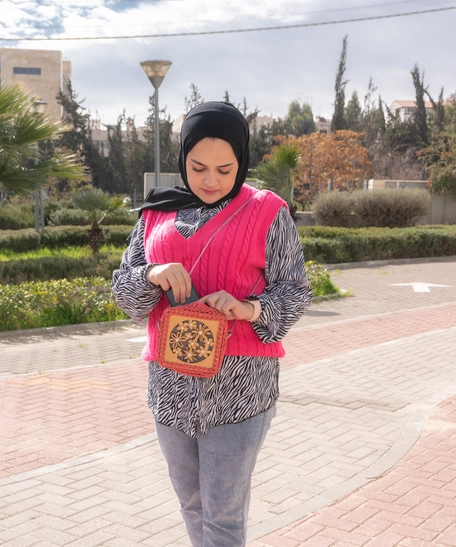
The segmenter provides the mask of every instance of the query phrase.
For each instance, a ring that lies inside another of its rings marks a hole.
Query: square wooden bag
[[[224,356],[228,339],[228,323],[225,317],[217,311],[202,303],[193,303],[187,305],[175,307],[168,307],[164,312],[160,321],[158,341],[158,363],[162,366],[186,375],[200,377],[210,377],[215,375],[220,369]]]

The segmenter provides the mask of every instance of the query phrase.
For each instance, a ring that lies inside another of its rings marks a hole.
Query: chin
[[[202,201],[206,203],[211,204],[219,200],[222,196],[221,197],[218,193],[213,195],[208,195],[204,193],[202,194],[204,195],[199,196]]]

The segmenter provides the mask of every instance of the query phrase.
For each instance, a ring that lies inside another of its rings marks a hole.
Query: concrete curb
[[[351,295],[349,290],[341,289],[337,293],[333,294],[314,297],[312,303],[314,304],[320,302],[327,301],[335,299],[343,298]]]
[[[46,334],[50,336],[54,335],[86,333],[92,331],[105,331],[122,327],[127,328],[133,325],[140,324],[135,322],[132,320],[120,320],[116,321],[70,325],[61,326],[19,330],[0,332],[0,341],[13,338],[41,336]]]
[[[375,268],[390,265],[417,264],[429,263],[448,262],[456,261],[456,256],[443,257],[433,257],[409,259],[396,259],[372,261],[367,261],[347,263],[329,264],[324,264],[324,267],[328,270],[339,270],[362,268]]]

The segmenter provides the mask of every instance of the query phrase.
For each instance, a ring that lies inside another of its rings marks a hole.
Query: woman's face
[[[231,146],[226,140],[215,138],[204,138],[195,145],[188,154],[186,160],[186,168],[188,184],[192,192],[205,203],[210,204],[214,203],[228,195],[234,186],[238,169],[238,162]]]

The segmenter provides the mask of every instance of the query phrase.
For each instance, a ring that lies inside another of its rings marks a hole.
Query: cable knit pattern
[[[181,262],[188,272],[193,268],[192,281],[199,295],[203,296],[221,290],[225,290],[241,301],[251,294],[256,284],[255,294],[262,294],[266,284],[264,273],[266,265],[265,249],[268,230],[284,202],[276,195],[267,191],[258,191],[248,186],[244,186],[242,191],[218,214],[187,240],[175,228],[176,212],[145,211],[144,216],[145,225],[144,238],[146,259],[148,263],[160,263]],[[278,357],[282,357],[285,353],[281,342],[263,343],[255,332],[250,321],[237,321],[228,342],[226,355]],[[164,294],[160,301],[150,314],[148,324],[148,339],[142,355],[145,360],[157,360],[157,344],[158,322],[168,303]],[[209,239],[215,232],[216,234],[198,261],[197,260]],[[229,218],[228,223],[217,232],[218,228]],[[248,202],[239,212],[239,206]],[[234,322],[230,322],[229,329],[233,327]],[[237,211],[236,216],[230,218]]]

